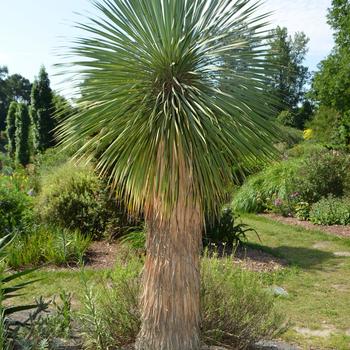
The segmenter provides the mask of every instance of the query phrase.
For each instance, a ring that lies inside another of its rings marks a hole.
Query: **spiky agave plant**
[[[93,3],[102,15],[79,25],[87,34],[74,43],[71,53],[79,58],[71,64],[81,95],[79,101],[80,111],[61,124],[60,134],[66,147],[85,142],[76,155],[86,158],[97,158],[97,169],[104,175],[108,175],[118,195],[126,198],[130,210],[144,213],[147,226],[147,254],[143,276],[143,292],[141,300],[142,325],[136,345],[138,350],[190,350],[199,348],[199,320],[200,316],[199,293],[199,256],[205,212],[217,213],[223,201],[226,186],[232,179],[232,165],[237,164],[249,164],[260,158],[270,157],[274,154],[272,124],[266,119],[270,112],[269,98],[263,93],[271,68],[267,63],[264,42],[268,34],[265,21],[267,15],[255,15],[261,2],[245,0],[101,0]]]

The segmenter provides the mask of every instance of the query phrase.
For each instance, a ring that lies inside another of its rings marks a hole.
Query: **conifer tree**
[[[17,106],[17,102],[12,102],[10,105],[7,115],[6,122],[6,132],[8,143],[8,152],[10,157],[14,159],[16,147],[16,120]]]
[[[28,164],[30,156],[29,147],[29,140],[30,120],[28,108],[26,104],[20,103],[17,108],[16,119],[16,162],[24,166]]]
[[[33,125],[33,129],[34,149],[38,152],[43,152],[48,148],[54,146],[55,143],[54,138],[54,129],[56,125],[54,117],[53,98],[53,93],[50,87],[50,81],[47,73],[45,67],[41,67],[38,78],[34,82],[31,93],[31,117]]]

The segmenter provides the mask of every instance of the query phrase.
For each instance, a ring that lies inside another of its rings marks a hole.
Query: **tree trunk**
[[[147,216],[148,233],[147,242],[147,254],[143,274],[143,293],[141,299],[142,324],[136,345],[136,350],[200,350],[199,328],[200,316],[200,283],[199,258],[201,245],[202,217],[199,207],[188,199],[189,193],[182,192],[177,205],[169,219],[162,219],[161,203],[156,201],[151,211]]]

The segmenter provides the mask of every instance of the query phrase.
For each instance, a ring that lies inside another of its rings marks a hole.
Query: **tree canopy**
[[[278,26],[272,33],[272,39],[269,40],[270,49],[268,55],[269,62],[273,65],[278,68],[272,76],[269,86],[269,92],[275,95],[278,100],[277,108],[281,111],[285,110],[294,111],[298,108],[299,104],[304,101],[305,89],[305,85],[309,78],[308,68],[302,65],[309,47],[307,47],[309,40],[303,32],[297,32],[293,37],[288,34],[287,28]]]

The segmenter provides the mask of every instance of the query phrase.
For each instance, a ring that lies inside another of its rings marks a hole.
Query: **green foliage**
[[[29,113],[27,105],[20,103],[18,105],[16,117],[16,162],[24,166],[29,163],[30,155],[29,140],[30,124],[30,120]]]
[[[73,312],[71,307],[72,301],[72,295],[63,291],[59,295],[59,299],[58,301],[55,295],[51,303],[50,312],[44,315],[40,314],[27,325],[18,329],[15,336],[16,349],[35,350],[58,350],[63,348],[58,341],[60,339],[66,339],[72,336],[72,332]]]
[[[136,230],[128,233],[124,236],[122,237],[120,241],[125,245],[136,251],[145,252],[146,246],[146,232],[143,230]]]
[[[213,221],[207,220],[206,228],[204,234],[204,245],[208,245],[213,244],[220,246],[224,246],[229,250],[241,244],[242,244],[248,240],[246,233],[252,231],[257,234],[257,232],[241,222],[237,222],[238,217],[235,217],[231,208],[224,208],[220,214],[220,216]]]
[[[270,48],[268,58],[271,64],[275,65],[278,69],[273,75],[269,84],[269,92],[277,96],[278,100],[278,108],[280,111],[287,110],[292,111],[297,109],[299,103],[303,100],[305,92],[304,87],[307,82],[309,77],[308,68],[302,65],[308,50],[307,45],[309,41],[304,32],[297,32],[292,38],[288,33],[287,28],[278,26],[272,33],[272,37],[269,41]],[[295,126],[294,122],[286,125]]]
[[[31,84],[29,80],[18,74],[9,75],[8,69],[4,66],[0,66],[0,124],[0,131],[5,130],[6,126],[6,116],[10,105],[12,101],[21,102],[29,104],[30,100],[30,96]]]
[[[129,228],[130,224],[128,220],[126,212],[121,203],[112,198],[105,183],[97,177],[90,166],[75,165],[70,163],[67,163],[54,169],[42,177],[41,190],[38,196],[36,209],[43,222],[51,225],[55,225],[72,230],[78,230],[85,235],[99,239],[105,234],[116,236],[123,234],[124,230]],[[107,228],[110,232],[106,232]]]
[[[40,266],[41,264],[48,263],[58,265],[75,265],[79,263],[84,256],[91,242],[90,238],[82,235],[79,231],[72,232],[65,229],[35,225],[32,227],[28,227],[26,232],[17,235],[7,249],[7,263],[12,267],[17,268],[25,266]]]
[[[204,0],[194,6],[192,2],[185,0],[169,1],[166,6],[161,6],[159,1],[140,0],[132,2],[132,12],[123,0],[95,2],[95,6],[102,17],[93,20],[93,25],[80,24],[86,35],[77,41],[70,53],[77,57],[77,61],[69,65],[81,90],[81,96],[77,101],[79,112],[63,122],[60,129],[64,144],[68,146],[74,145],[81,140],[87,140],[85,145],[77,151],[78,155],[97,158],[97,168],[110,177],[120,197],[124,197],[135,212],[144,210],[144,204],[150,205],[155,197],[161,198],[163,215],[170,215],[177,202],[180,188],[185,186],[183,174],[191,174],[191,180],[185,191],[192,194],[194,202],[200,203],[202,211],[214,213],[219,211],[226,196],[225,190],[231,181],[233,164],[254,164],[257,159],[271,159],[277,151],[272,145],[278,134],[273,124],[267,119],[274,114],[271,108],[271,96],[266,93],[266,85],[274,67],[267,61],[265,15],[257,15],[255,11],[257,7],[247,0],[238,3],[225,0]]]
[[[295,116],[291,111],[287,110],[283,110],[277,117],[277,121],[283,125],[293,127],[295,126]]]
[[[11,158],[14,158],[15,153],[16,149],[16,136],[15,138],[16,132],[16,122],[17,106],[17,102],[12,102],[10,105],[7,115],[6,122],[6,132],[8,144],[8,152]]]
[[[57,124],[54,117],[54,108],[53,93],[50,87],[50,81],[47,73],[44,67],[41,67],[38,78],[34,81],[31,93],[31,117],[34,129],[34,147],[37,153],[42,152],[48,148],[55,145],[54,130]]]
[[[285,200],[287,199],[289,194],[293,192],[291,188],[290,180],[297,176],[297,172],[300,167],[300,160],[296,159],[292,159],[271,165],[261,172],[248,178],[241,188],[234,194],[233,207],[234,212],[262,212],[267,209],[273,197]]]
[[[16,342],[16,334],[20,326],[25,326],[25,324],[16,325],[11,322],[11,317],[18,312],[29,310],[35,310],[36,314],[37,314],[46,309],[48,305],[41,301],[34,304],[25,304],[13,305],[12,301],[13,299],[22,295],[26,287],[29,286],[35,282],[34,280],[23,281],[22,278],[29,275],[34,270],[23,270],[19,272],[13,272],[7,273],[5,270],[4,263],[7,257],[7,246],[11,240],[9,235],[8,235],[0,239],[0,326],[0,345],[2,345],[2,349],[13,349],[13,347]]]
[[[350,200],[347,198],[336,198],[332,196],[326,197],[328,198],[323,198],[312,206],[309,217],[311,222],[321,225],[346,225],[350,224]]]
[[[230,349],[245,349],[250,345],[262,339],[271,339],[284,330],[284,316],[276,309],[274,296],[265,289],[258,275],[251,272],[238,269],[232,263],[231,258],[219,258],[205,256],[202,260],[202,272],[201,295],[202,314],[201,335],[203,341],[212,344],[226,346]],[[140,323],[139,305],[140,285],[140,277],[143,261],[133,254],[125,261],[117,261],[116,267],[108,276],[108,287],[101,284],[92,286],[83,274],[83,281],[85,292],[83,302],[83,310],[80,315],[86,349],[116,349],[133,343],[139,331]]]
[[[32,221],[33,217],[32,213],[33,207],[33,198],[27,194],[27,186],[26,188],[27,177],[21,174],[16,173],[10,176],[0,174],[0,238],[14,231],[22,230]]]
[[[321,150],[322,151],[312,153],[304,159],[298,172],[296,177],[293,179],[289,179],[293,184],[294,190],[298,192],[303,201],[310,203],[315,203],[320,199],[331,194],[337,197],[341,196],[348,191],[350,183],[350,157],[346,154],[340,152]]]
[[[251,272],[235,268],[230,258],[217,259],[216,257],[203,257],[201,267],[201,289],[202,321],[201,327],[202,331],[202,339],[208,344],[226,346],[230,349],[246,349],[262,339],[272,339],[285,330],[283,326],[285,319],[284,315],[275,307],[275,303],[273,295],[265,290],[258,276]]]
[[[309,209],[311,204],[316,202],[323,197],[332,194],[339,197],[345,194],[349,191],[350,178],[350,159],[348,155],[340,152],[329,151],[315,144],[307,144],[298,146],[293,150],[289,152],[294,158],[277,163],[267,168],[263,171],[249,178],[245,184],[235,193],[233,203],[233,209],[238,212],[260,212],[268,210],[281,214],[285,216],[296,215],[302,218],[307,218]]]
[[[334,109],[339,113],[334,115],[335,119],[332,124],[337,123],[338,133],[341,139],[336,141],[336,145],[339,146],[339,142],[343,147],[350,144],[350,42],[349,38],[350,26],[350,5],[348,0],[333,0],[328,15],[328,22],[335,31],[335,40],[336,44],[330,55],[320,63],[319,70],[314,77],[312,87],[312,97],[322,106]]]

